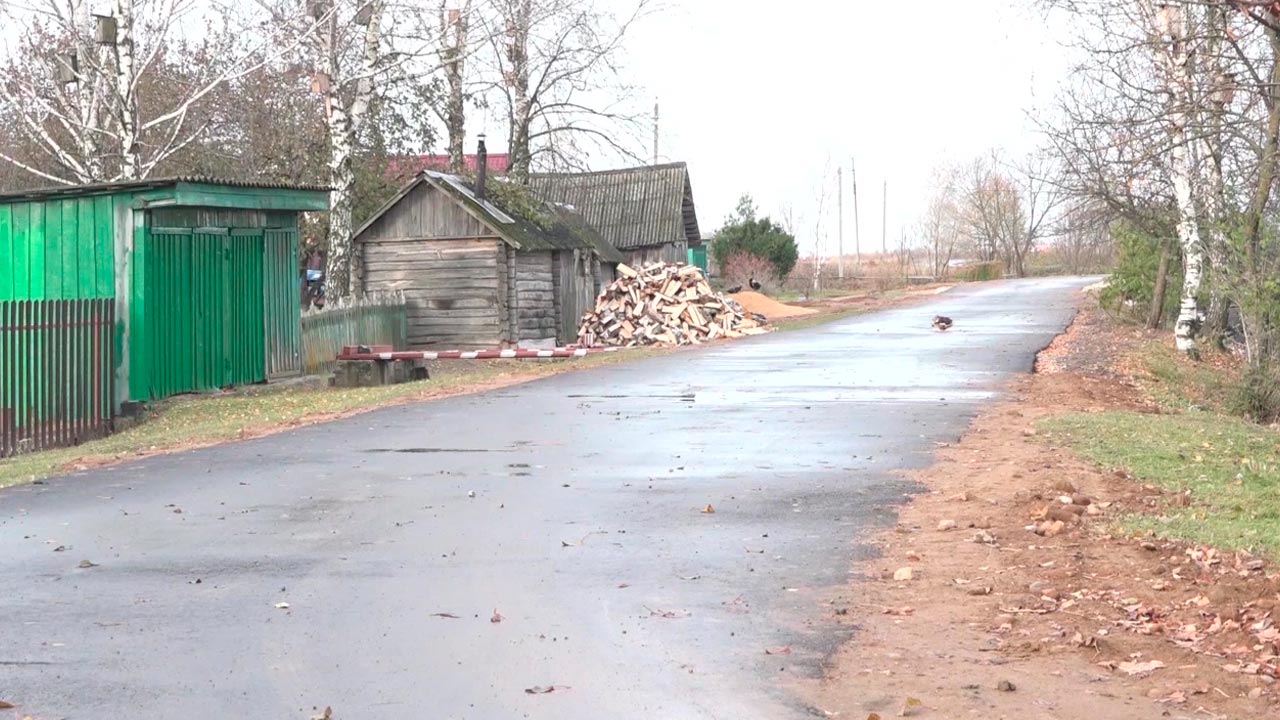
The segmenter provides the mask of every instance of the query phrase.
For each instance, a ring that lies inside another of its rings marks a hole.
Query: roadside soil
[[[897,526],[872,539],[883,555],[854,567],[850,584],[831,593],[829,612],[855,629],[854,640],[831,658],[825,678],[803,683],[799,689],[814,715],[857,719],[894,717],[1107,719],[1116,718],[1258,718],[1279,713],[1273,676],[1280,633],[1270,622],[1280,591],[1275,568],[1259,559],[1140,537],[1121,537],[1110,521],[1121,514],[1148,512],[1170,498],[1115,469],[1096,467],[1077,458],[1035,429],[1038,421],[1057,413],[1115,409],[1158,413],[1116,359],[1150,335],[1114,325],[1088,300],[1071,328],[1039,356],[1037,373],[1014,382],[1009,400],[980,414],[958,444],[938,448],[935,465],[913,476],[922,492],[902,507]]]

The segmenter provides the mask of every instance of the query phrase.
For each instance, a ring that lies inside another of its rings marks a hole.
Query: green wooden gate
[[[160,398],[175,394],[266,381],[264,265],[264,230],[156,228],[150,230],[140,258],[144,268],[148,312],[135,323],[130,384],[145,382],[146,396]]]

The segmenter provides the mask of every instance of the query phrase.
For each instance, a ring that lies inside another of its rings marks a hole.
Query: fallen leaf
[[[620,583],[617,587],[619,589],[624,589],[630,587],[630,583],[622,582],[624,583]]]
[[[781,646],[783,647],[771,648],[765,648],[765,655],[792,655],[792,649],[788,646]]]
[[[893,579],[896,581],[908,581],[913,579],[913,570],[909,567],[905,567],[897,570],[894,574]]]
[[[504,618],[495,608],[489,622],[496,624],[502,622]]]
[[[548,685],[550,686],[534,686],[529,688],[525,688],[524,692],[527,694],[537,695],[538,694],[548,694],[560,690],[566,690],[571,689],[567,686]]]
[[[1002,692],[1012,692],[1016,691],[1016,686],[1011,682],[1007,680],[1000,680],[997,686],[997,689]]]
[[[1186,694],[1182,691],[1174,691],[1167,696],[1156,701],[1157,703],[1166,704],[1184,704],[1187,700]]]
[[[650,616],[654,617],[658,617],[666,619],[676,619],[688,617],[690,613],[682,611],[662,610],[657,610],[644,606],[650,612]]]
[[[950,519],[945,519],[940,521],[937,528],[940,531],[948,531],[957,528],[957,521]]]
[[[907,606],[896,608],[886,608],[883,610],[883,614],[894,616],[903,616],[910,615],[914,612],[914,608]]]
[[[437,617],[451,619],[461,619],[456,615],[451,613],[443,612],[431,613],[431,617]]]
[[[326,706],[324,710],[321,714],[317,715],[313,715],[310,720],[332,720],[332,710],[330,706]]]
[[[84,569],[98,567],[99,565],[86,559],[81,561],[78,565],[79,568]]]
[[[877,713],[872,712],[867,716],[866,720],[882,720],[882,717]]]
[[[12,703],[2,700],[0,700],[0,709],[12,709],[16,707],[16,705]]]
[[[711,504],[707,504],[701,511],[701,513],[706,514],[714,514],[715,510]]]
[[[1157,660],[1145,661],[1147,662],[1128,661],[1119,663],[1115,668],[1129,675],[1138,675],[1152,672],[1165,666],[1164,662]]]
[[[72,548],[69,546],[63,545],[59,545],[53,549],[53,552],[63,552]]]
[[[922,701],[916,698],[908,697],[905,701],[903,706],[899,713],[898,713],[901,718],[912,714],[917,710],[923,707]]]
[[[277,609],[290,609],[290,604],[286,602],[278,602],[273,606]]]

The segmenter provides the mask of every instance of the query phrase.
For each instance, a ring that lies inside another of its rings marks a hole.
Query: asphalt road
[[[500,391],[390,409],[257,440],[163,457],[0,492],[0,696],[36,718],[307,718],[328,704],[337,720],[420,718],[787,718],[807,715],[786,690],[788,678],[817,676],[823,659],[848,637],[834,626],[824,593],[847,580],[851,561],[870,549],[858,544],[859,531],[892,522],[895,505],[910,488],[895,472],[925,464],[937,441],[955,440],[974,413],[1068,323],[1082,279],[1046,279],[962,287],[918,305],[817,327],[560,376]],[[951,332],[934,333],[928,322],[939,311],[955,318]],[[786,645],[790,655],[765,654]]]

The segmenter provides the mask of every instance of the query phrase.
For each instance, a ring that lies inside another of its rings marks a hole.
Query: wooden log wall
[[[633,267],[639,267],[656,262],[661,263],[675,263],[682,264],[687,263],[687,242],[680,241],[661,245],[621,250],[627,259],[627,264]]]
[[[555,340],[557,334],[555,288],[553,276],[553,257],[551,251],[524,252],[520,250],[514,254],[514,287],[512,309],[516,343],[535,341]]]
[[[506,244],[497,238],[461,239],[390,238],[365,241],[362,246],[366,290],[398,290],[405,295],[407,310],[409,347],[422,349],[490,348],[499,346],[505,340]]]

